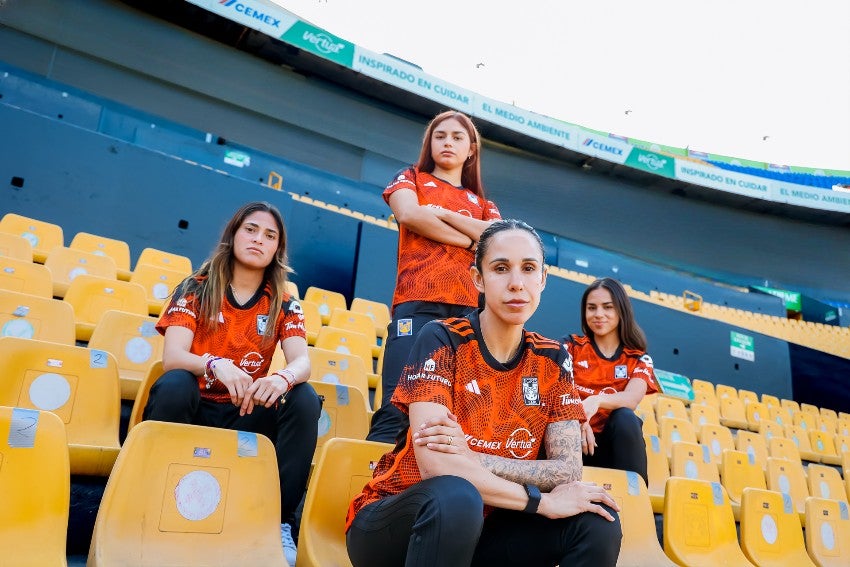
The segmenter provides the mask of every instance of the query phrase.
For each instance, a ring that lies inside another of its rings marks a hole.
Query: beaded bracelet
[[[205,354],[206,357],[204,377],[206,382],[205,387],[206,389],[210,389],[212,385],[216,380],[214,363],[219,360],[226,360],[222,357],[218,357],[207,354]]]
[[[277,375],[283,378],[287,385],[287,392],[291,390],[294,386],[296,382],[296,377],[293,371],[288,369],[284,369],[273,372],[273,374]]]

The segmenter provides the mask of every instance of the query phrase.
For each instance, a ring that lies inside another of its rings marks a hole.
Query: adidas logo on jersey
[[[479,395],[481,394],[481,392],[478,385],[476,380],[472,380],[472,381],[466,384],[465,387],[469,392]]]
[[[576,364],[583,367],[584,368],[589,368],[589,365],[587,361],[578,361]]]
[[[425,187],[437,187],[437,185],[436,183],[432,181],[429,181],[424,184]]]

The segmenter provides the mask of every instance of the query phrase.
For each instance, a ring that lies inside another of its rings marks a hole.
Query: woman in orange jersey
[[[275,445],[280,477],[282,545],[289,564],[295,565],[296,551],[291,532],[295,511],[304,493],[317,440],[317,424],[321,408],[317,394],[307,382],[310,372],[304,319],[300,304],[286,292],[286,233],[280,213],[274,206],[263,202],[251,202],[239,209],[228,222],[211,257],[175,290],[157,325],[157,330],[164,335],[163,367],[166,371],[151,388],[143,419],[202,425],[265,434]],[[277,343],[281,345],[287,364],[283,369],[270,369]]]
[[[644,395],[658,391],[651,358],[646,352],[647,345],[645,335],[635,320],[631,303],[623,286],[613,278],[601,278],[591,283],[582,295],[581,306],[582,335],[570,335],[563,339],[573,359],[575,383],[588,419],[582,426],[582,448],[585,465],[635,471],[647,482],[647,461],[641,421],[634,412]]]
[[[471,271],[474,287],[484,295],[484,307],[465,316],[434,321],[422,327],[391,401],[406,419],[399,443],[379,460],[372,479],[350,505],[347,521],[347,548],[354,567],[413,566],[614,566],[619,554],[621,533],[616,504],[600,486],[581,482],[580,422],[586,419],[572,381],[569,354],[561,343],[525,330],[524,325],[537,308],[546,279],[542,243],[532,228],[520,221],[499,219],[482,232]],[[544,447],[547,459],[537,458]]]
[[[389,402],[416,336],[424,324],[434,319],[464,315],[478,305],[478,295],[467,273],[473,261],[473,251],[482,231],[500,214],[495,205],[485,198],[480,171],[481,140],[475,127],[467,115],[449,110],[436,116],[427,126],[417,164],[398,172],[383,193],[399,225],[398,266],[391,321],[389,325],[382,369],[383,402],[373,418],[368,440],[394,442],[402,427],[403,415]]]

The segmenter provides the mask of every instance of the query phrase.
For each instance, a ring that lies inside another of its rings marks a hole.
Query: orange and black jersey
[[[271,292],[270,282],[266,282],[261,293],[257,294],[245,305],[239,306],[233,298],[229,289],[221,303],[218,319],[218,326],[213,330],[210,326],[199,324],[199,306],[194,295],[182,295],[183,283],[175,293],[169,305],[163,312],[156,326],[157,331],[163,335],[169,326],[179,326],[187,328],[195,334],[189,352],[200,356],[206,353],[229,359],[255,379],[267,376],[276,345],[288,337],[306,337],[303,312],[299,302],[283,290],[282,307],[277,322],[268,322]],[[225,386],[219,381],[213,381],[208,390],[202,374],[197,380],[203,398],[230,403],[230,396]],[[268,324],[275,324],[275,330],[269,340],[263,340],[263,334]]]
[[[472,283],[469,271],[474,259],[472,252],[459,247],[441,243],[415,233],[404,226],[399,225],[398,270],[393,302],[393,306],[410,301],[425,301],[475,307],[478,303],[478,293]],[[474,192],[455,186],[428,173],[421,172],[412,167],[398,172],[383,192],[384,199],[388,204],[390,196],[399,189],[409,189],[416,193],[419,205],[440,207],[480,220],[491,220],[501,218],[498,210],[493,202],[478,197]]]
[[[458,419],[470,448],[477,452],[515,459],[532,460],[538,458],[548,424],[566,420],[585,421],[585,415],[573,383],[569,355],[561,343],[524,330],[521,349],[512,360],[503,365],[488,352],[481,335],[478,311],[466,317],[433,321],[424,325],[417,338],[392,399],[393,403],[407,415],[412,402],[435,402],[446,406]],[[372,479],[350,505],[348,524],[362,507],[383,497],[399,493],[421,480],[408,426],[405,439],[380,459]]]
[[[573,334],[562,339],[572,358],[576,389],[583,400],[592,395],[623,392],[630,379],[643,379],[647,385],[646,394],[652,394],[658,391],[651,357],[643,351],[635,349],[625,348],[621,345],[611,358],[604,357],[591,337]],[[591,425],[595,433],[601,432],[611,411],[600,408],[591,419]]]

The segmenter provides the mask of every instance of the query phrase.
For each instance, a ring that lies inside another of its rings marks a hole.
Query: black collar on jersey
[[[233,293],[230,285],[227,286],[226,291],[226,299],[234,309],[244,310],[249,309],[255,306],[261,298],[266,292],[267,283],[265,280],[260,287],[255,292],[249,300],[244,304],[240,305]]]
[[[480,314],[483,309],[478,309],[469,313],[467,317],[472,327],[479,345],[479,349],[483,358],[491,368],[501,371],[506,371],[515,369],[520,363],[527,347],[526,342],[526,331],[523,327],[520,347],[517,351],[513,358],[505,363],[498,361],[489,351],[484,340],[480,325]]]
[[[612,361],[617,359],[621,356],[623,349],[623,344],[619,343],[614,353],[610,357],[606,357],[601,351],[598,346],[593,335],[589,335],[588,338],[594,350],[599,357],[605,360]]]

